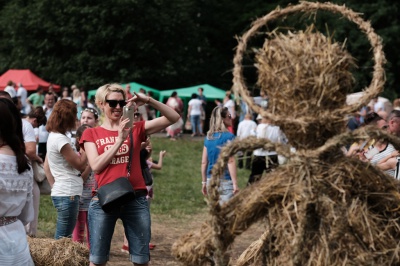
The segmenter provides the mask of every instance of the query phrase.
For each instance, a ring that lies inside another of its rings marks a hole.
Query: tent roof
[[[163,102],[165,98],[167,98],[175,91],[177,92],[179,97],[182,98],[191,98],[192,94],[195,93],[197,94],[200,87],[204,89],[203,93],[207,99],[207,101],[210,100],[220,99],[222,100],[225,96],[226,91],[215,87],[208,84],[201,84],[203,85],[199,85],[183,88],[179,88],[177,89],[160,91],[160,97],[159,102]]]
[[[153,93],[154,98],[158,99],[159,95],[160,95],[160,91],[150,87],[134,82],[129,82],[131,83],[122,84],[120,85],[125,88],[127,84],[130,84],[131,88],[130,92],[139,92],[140,88],[142,88],[147,91],[152,91]],[[88,96],[89,100],[92,96],[95,96],[97,90],[91,90],[89,91],[88,92]]]
[[[53,84],[52,84],[42,79],[34,74],[31,70],[27,69],[10,69],[0,76],[0,89],[3,90],[7,85],[7,84],[10,80],[18,84],[18,83],[22,83],[23,87],[27,89],[28,91],[32,91],[37,90],[39,87],[47,90],[51,84],[55,90],[59,90],[61,86]]]

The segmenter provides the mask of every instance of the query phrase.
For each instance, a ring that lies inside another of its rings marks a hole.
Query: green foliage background
[[[283,7],[299,2],[286,0],[272,1],[250,0],[246,1],[232,0],[209,1],[211,0],[86,0],[79,1],[59,0],[16,0],[10,1],[0,0],[0,38],[0,74],[11,68],[29,68],[40,76],[52,82],[68,86],[74,83],[91,90],[107,82],[128,82],[135,81],[159,89],[168,89],[206,83],[226,89],[231,87],[232,60],[237,42],[234,36],[241,36],[250,26],[251,21],[270,12],[279,5]],[[347,0],[333,0],[334,3],[343,4],[363,14],[365,18],[371,20],[372,25],[383,40],[388,61],[387,66],[387,83],[384,95],[392,99],[398,96],[397,89],[400,82],[398,75],[400,60],[397,48],[400,44],[400,26],[399,22],[400,2],[384,0]],[[302,17],[289,19],[279,24],[295,28],[303,28],[305,23],[315,23],[323,33],[328,27],[336,40],[346,43],[348,49],[357,60],[359,68],[355,73],[356,82],[355,91],[361,90],[370,82],[372,70],[371,53],[368,42],[355,26],[340,17],[321,12],[315,20]],[[274,29],[275,25],[268,25],[269,30]]]

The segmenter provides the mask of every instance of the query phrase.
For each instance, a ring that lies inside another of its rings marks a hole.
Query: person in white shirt
[[[38,128],[37,134],[39,138],[38,141],[38,153],[40,157],[44,160],[45,157],[47,152],[47,148],[46,146],[49,133],[44,125],[43,125]],[[50,116],[52,112],[55,102],[55,95],[51,93],[46,93],[44,100],[43,110],[44,110],[47,120]]]
[[[253,159],[251,167],[251,173],[249,177],[248,184],[252,184],[261,178],[264,172],[268,173],[278,166],[278,155],[276,151],[270,150],[265,150],[261,148],[254,150],[253,155]],[[271,125],[269,120],[263,117],[261,119],[261,123],[257,126],[256,133],[257,138],[263,138],[267,139],[273,143],[287,143],[286,137],[283,133],[278,126]]]
[[[231,92],[229,91],[227,91],[225,96],[224,101],[223,107],[227,107],[231,115],[232,119],[232,124],[228,129],[230,132],[234,134],[234,130],[236,119],[236,115],[235,104],[233,100],[232,99]]]
[[[27,109],[29,108],[27,107],[31,107],[27,104],[26,100],[27,98],[27,90],[23,87],[22,83],[18,83],[17,97],[19,97],[21,101],[22,107],[21,113],[22,112],[23,114],[27,114],[31,111]]]
[[[46,124],[47,120],[43,110],[41,107],[37,107],[31,111],[25,119],[22,119],[23,125],[23,133],[27,157],[33,162],[35,161],[42,165],[43,161],[37,154],[36,145],[37,140],[33,129]],[[25,226],[27,235],[32,236],[36,236],[37,230],[39,212],[40,196],[40,191],[38,183],[34,179],[33,184],[33,201],[34,219],[29,223]]]
[[[202,107],[202,101],[198,99],[198,95],[195,93],[193,93],[191,99],[188,104],[188,109],[187,116],[188,120],[190,117],[190,121],[192,126],[192,137],[197,136],[197,135],[204,136],[201,126],[201,121],[200,123],[201,115],[202,115],[204,111]]]
[[[80,173],[84,171],[87,165],[87,159],[86,154],[83,150],[80,156],[74,151],[70,138],[66,136],[67,131],[72,130],[75,126],[77,107],[75,103],[69,100],[62,99],[56,103],[45,128],[50,132],[47,143],[47,154],[45,160],[44,169],[48,180],[52,187],[51,192],[51,196],[53,204],[57,211],[57,219],[55,237],[56,240],[63,237],[71,237],[75,226],[78,215],[80,198],[83,188],[83,180]]]
[[[239,139],[243,139],[247,137],[255,134],[257,126],[257,123],[252,120],[252,114],[248,113],[246,113],[245,117],[244,115],[244,120],[242,121],[238,124],[237,136]],[[239,153],[238,154],[238,166],[240,169],[243,168],[243,162],[245,159],[245,165],[246,169],[250,169],[251,157],[252,151],[247,151]]]
[[[11,98],[17,97],[17,93],[15,89],[14,88],[14,82],[10,80],[11,81],[8,81],[7,85],[4,90],[5,91],[10,94]]]

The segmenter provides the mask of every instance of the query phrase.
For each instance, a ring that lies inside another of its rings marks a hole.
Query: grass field
[[[164,158],[162,170],[153,170],[154,180],[154,199],[151,205],[151,213],[161,217],[179,219],[185,219],[193,215],[206,211],[206,203],[201,192],[201,176],[200,172],[201,158],[203,147],[203,141],[198,139],[194,140],[190,138],[182,138],[175,142],[163,137],[152,137],[153,151],[153,159],[158,160],[160,150],[166,150],[167,154]],[[39,227],[38,237],[53,237],[55,230],[56,212],[50,197],[42,195],[40,200]],[[238,169],[238,176],[240,189],[244,187],[250,171],[246,170]]]

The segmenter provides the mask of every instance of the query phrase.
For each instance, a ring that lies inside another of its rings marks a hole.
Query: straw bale
[[[73,241],[69,238],[63,238],[58,240],[47,238],[34,238],[28,237],[28,239],[31,255],[36,266],[84,266],[89,265],[89,251],[86,245]]]

